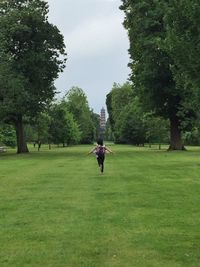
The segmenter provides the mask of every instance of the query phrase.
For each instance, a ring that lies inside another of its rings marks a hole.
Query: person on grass
[[[111,153],[113,153],[112,150],[111,150],[104,145],[103,144],[103,140],[98,138],[96,147],[91,150],[88,154],[94,153],[96,156],[98,164],[100,168],[101,173],[103,173],[104,169],[104,165],[105,155],[106,152]]]

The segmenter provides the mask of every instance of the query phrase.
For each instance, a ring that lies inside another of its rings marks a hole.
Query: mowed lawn
[[[91,146],[81,146],[66,148],[54,148],[50,151],[43,148],[39,153],[31,148],[31,153],[27,155],[17,155],[12,151],[0,155],[0,266],[31,267],[162,267],[200,267],[200,148],[188,148],[188,152],[175,152],[159,151],[154,148],[138,148],[131,146],[114,145],[110,147],[115,151],[116,155],[107,155],[104,175],[100,174],[94,155],[86,156]]]

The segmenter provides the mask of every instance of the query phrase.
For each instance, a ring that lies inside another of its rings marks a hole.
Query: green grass
[[[27,155],[17,155],[12,151],[0,155],[0,267],[10,266],[19,267],[27,266],[34,267],[149,267],[200,267],[200,148],[191,148],[186,152],[168,152],[164,150],[158,151],[155,147],[151,149],[116,145],[111,148],[117,153],[106,157],[105,172],[102,176],[98,169],[95,156],[85,156],[91,147],[83,146],[64,148],[53,148],[50,152],[46,148],[40,152],[32,151]]]

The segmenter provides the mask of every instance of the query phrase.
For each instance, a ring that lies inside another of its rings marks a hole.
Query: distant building
[[[103,138],[104,138],[105,133],[106,129],[106,112],[104,108],[102,107],[100,114],[100,137]]]
[[[100,128],[105,129],[106,127],[106,116],[105,109],[103,108],[101,109],[100,118]]]

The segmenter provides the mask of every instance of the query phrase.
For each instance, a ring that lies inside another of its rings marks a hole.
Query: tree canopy
[[[94,117],[93,116],[93,112],[90,110],[88,102],[87,97],[82,89],[78,87],[72,87],[67,93],[64,99],[66,105],[69,112],[72,113],[75,120],[79,127],[79,129],[81,133],[81,143],[92,143],[94,139],[95,123]]]
[[[166,45],[166,42],[168,34],[168,25],[166,15],[171,9],[169,1],[159,0],[161,1],[137,0],[122,0],[123,3],[121,8],[125,13],[125,18],[124,25],[128,32],[130,43],[130,47],[129,51],[131,58],[130,66],[132,71],[131,79],[135,87],[138,96],[143,104],[143,108],[165,118],[169,118],[170,122],[170,149],[184,149],[181,137],[181,131],[182,123],[186,117],[192,115],[191,105],[187,105],[184,103],[188,103],[188,96],[192,92],[187,88],[181,87],[177,85],[177,81],[174,76],[172,66],[177,66]],[[176,13],[173,13],[173,18],[176,17]],[[170,47],[174,47],[172,43]]]
[[[3,0],[0,3],[0,58],[1,62],[0,73],[0,115],[4,121],[11,123],[15,125],[17,137],[18,153],[28,152],[24,136],[23,125],[24,118],[36,116],[40,112],[45,109],[46,105],[51,102],[55,94],[54,80],[58,77],[58,73],[63,70],[66,59],[65,46],[63,37],[57,27],[48,22],[48,4],[42,0],[35,0],[31,1],[25,0],[21,1]]]

